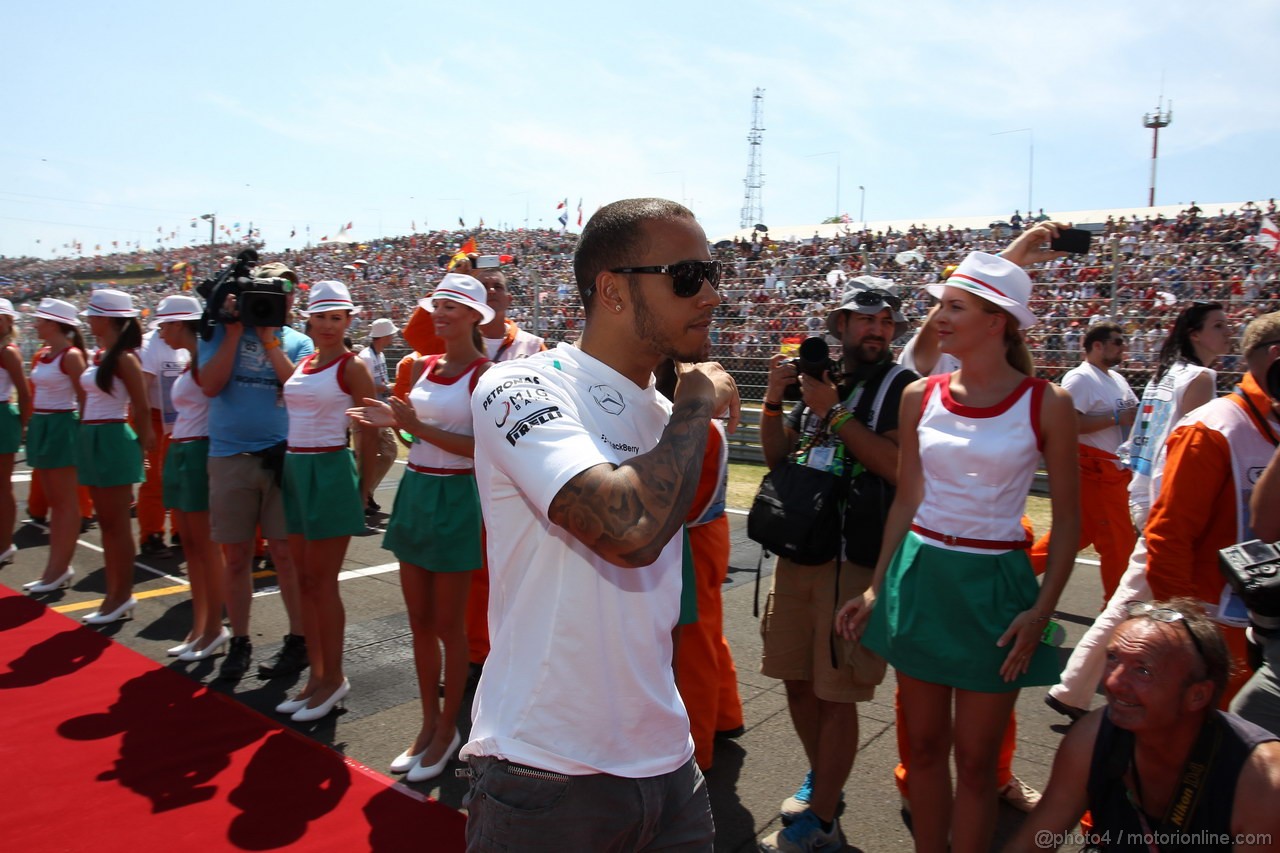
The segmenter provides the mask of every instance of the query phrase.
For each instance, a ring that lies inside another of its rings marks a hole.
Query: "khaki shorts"
[[[263,468],[260,458],[249,454],[239,454],[230,456],[210,456],[208,460],[209,490],[209,506],[212,540],[221,544],[230,544],[254,541],[260,525],[262,536],[268,539],[282,539],[287,537],[282,491],[276,483],[274,475]]]
[[[835,561],[821,566],[799,565],[779,556],[761,625],[763,644],[761,671],[766,676],[786,680],[812,682],[815,696],[821,700],[842,703],[869,701],[885,675],[886,665],[884,659],[857,643],[834,637],[837,667],[831,664],[831,643],[836,591]],[[872,569],[841,561],[839,590],[839,605],[868,588],[873,576]]]

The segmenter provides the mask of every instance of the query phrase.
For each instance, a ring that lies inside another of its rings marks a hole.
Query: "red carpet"
[[[462,851],[465,818],[453,809],[402,790],[369,769],[254,712],[234,700],[167,669],[32,600],[0,586],[0,835],[4,849],[16,851],[191,851],[249,850],[328,851]]]

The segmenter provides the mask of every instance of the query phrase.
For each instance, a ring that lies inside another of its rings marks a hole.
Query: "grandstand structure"
[[[1252,241],[1265,215],[1278,216],[1273,205],[1205,203],[1193,214],[1182,206],[1057,212],[1052,217],[1097,231],[1092,252],[1035,267],[1033,308],[1043,320],[1026,334],[1040,374],[1055,381],[1082,359],[1080,342],[1090,322],[1113,317],[1124,326],[1130,341],[1129,360],[1119,368],[1136,389],[1144,386],[1172,316],[1191,299],[1221,301],[1238,330],[1255,315],[1280,309],[1280,259],[1263,244]],[[839,303],[845,279],[869,272],[899,283],[908,317],[918,321],[931,304],[923,285],[939,280],[942,270],[972,250],[1001,251],[1013,237],[1004,217],[974,216],[873,222],[863,231],[846,224],[743,230],[717,238],[714,251],[727,267],[712,333],[712,354],[732,371],[748,404],[762,398],[769,357],[809,335],[824,333],[826,315]],[[577,338],[583,318],[571,269],[575,235],[546,230],[436,232],[273,254],[264,246],[262,260],[282,260],[296,269],[305,283],[333,277],[349,282],[355,300],[365,307],[360,323],[384,316],[402,326],[419,299],[443,273],[441,266],[467,238],[475,238],[481,251],[510,255],[511,315],[521,326],[554,342]],[[144,306],[154,306],[164,294],[181,290],[193,265],[195,283],[209,274],[208,246],[56,260],[0,259],[0,294],[13,300],[24,318],[44,294],[80,300],[93,283],[125,284],[129,277],[111,274],[155,270],[131,288]],[[1226,391],[1239,379],[1240,358],[1228,355],[1218,366],[1220,387]],[[29,322],[19,319],[24,348],[36,343]],[[352,336],[362,344],[359,326]]]

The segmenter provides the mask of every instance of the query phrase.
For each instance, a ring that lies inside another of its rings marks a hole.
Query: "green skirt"
[[[21,421],[17,405],[13,403],[6,404],[0,404],[0,455],[17,453],[21,445],[22,433]]]
[[[78,432],[80,428],[79,415],[74,411],[47,413],[34,413],[28,425],[27,446],[27,464],[34,469],[53,469],[76,466],[77,461]]]
[[[436,475],[407,470],[400,482],[382,545],[402,562],[438,572],[472,571],[482,568],[480,504],[474,476],[470,474]]]
[[[192,513],[209,512],[208,448],[209,440],[205,438],[191,441],[170,441],[163,468],[162,483],[163,504],[165,508]]]
[[[353,453],[348,449],[321,453],[287,453],[285,457],[284,486],[284,506],[287,532],[291,535],[302,535],[305,539],[312,540],[356,535],[366,532],[364,505],[360,495],[359,484]]]
[[[76,462],[79,484],[92,487],[110,487],[140,483],[145,479],[143,453],[135,432],[128,423],[111,423],[83,424],[79,428],[78,449]]]
[[[1061,668],[1055,648],[1040,643],[1034,653],[1028,672],[1013,682],[1005,682],[999,673],[1010,649],[995,644],[1017,615],[1033,606],[1040,590],[1025,550],[988,554],[972,554],[931,546],[914,533],[908,533],[890,563],[861,643],[886,659],[896,670],[919,680],[971,691],[998,693],[1035,685],[1051,685],[1057,682]]]

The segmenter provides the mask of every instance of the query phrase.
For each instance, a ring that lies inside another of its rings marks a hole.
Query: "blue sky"
[[[329,234],[350,220],[357,238],[466,224],[552,225],[560,198],[586,212],[618,197],[660,195],[688,202],[713,238],[737,228],[747,162],[752,89],[764,88],[763,220],[775,226],[818,221],[837,212],[836,171],[840,170],[840,210],[857,219],[863,186],[867,219],[1008,213],[1027,206],[1029,141],[1035,140],[1034,205],[1050,211],[1142,205],[1146,202],[1151,136],[1140,124],[1162,90],[1173,103],[1173,125],[1162,133],[1157,203],[1260,200],[1280,193],[1274,152],[1280,118],[1274,84],[1280,4],[1259,0],[1200,3],[813,2],[514,3],[139,3],[4,3],[8,42],[0,64],[5,132],[0,140],[0,255],[41,254],[65,242],[154,241],[178,227],[178,244],[208,237],[208,227],[189,228],[192,217],[216,211],[220,223],[255,223],[273,249]]]

